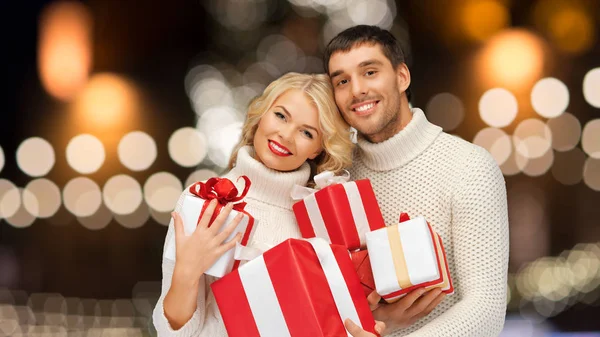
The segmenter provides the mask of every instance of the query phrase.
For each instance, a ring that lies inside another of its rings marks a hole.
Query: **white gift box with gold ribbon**
[[[412,290],[423,287],[428,289],[439,287],[447,293],[452,292],[444,251],[439,237],[423,217],[416,218],[391,226],[370,232],[366,234],[367,246],[377,293],[388,302],[393,302]]]

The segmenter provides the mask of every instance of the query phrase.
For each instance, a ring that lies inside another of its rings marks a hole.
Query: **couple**
[[[288,73],[270,84],[261,95],[250,103],[240,142],[232,154],[229,172],[224,176],[232,180],[244,174],[252,180],[252,186],[246,197],[246,210],[260,221],[248,246],[261,243],[273,246],[287,239],[301,237],[291,207],[290,191],[295,184],[310,185],[313,174],[328,170],[336,172],[348,167],[353,180],[370,178],[387,225],[397,224],[400,212],[424,216],[444,241],[450,270],[455,286],[455,294],[447,297],[437,289],[426,292],[419,288],[393,304],[379,303],[380,297],[374,292],[368,297],[380,334],[392,336],[497,336],[503,327],[506,304],[506,283],[508,259],[508,220],[504,179],[495,161],[485,150],[446,133],[428,121],[421,109],[408,107],[410,76],[400,44],[389,32],[373,26],[354,26],[337,35],[326,48],[324,63],[327,74],[315,75]],[[154,310],[153,320],[159,336],[228,336],[209,284],[215,279],[203,274],[224,252],[235,246],[236,240],[224,241],[240,219],[224,224],[232,205],[225,206],[211,227],[206,227],[216,205],[210,204],[193,234],[185,237],[181,218],[177,212],[181,209],[182,193],[167,233],[166,243],[175,235],[176,245],[176,262],[163,258],[162,293]],[[344,323],[353,337],[373,337],[349,320]],[[347,124],[358,130],[358,146],[353,150]],[[222,225],[226,228],[221,234],[215,234]]]

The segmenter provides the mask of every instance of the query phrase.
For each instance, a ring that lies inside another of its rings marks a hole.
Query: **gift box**
[[[370,259],[369,259],[367,250],[359,250],[351,253],[351,258],[356,272],[359,278],[365,296],[367,296],[375,290],[375,285],[371,267]]]
[[[431,289],[437,287],[449,293],[453,291],[444,251],[441,240],[422,216],[402,222],[397,225],[391,226],[371,232],[366,234],[367,246],[377,292],[389,303],[394,302],[414,289],[421,288]]]
[[[233,182],[225,178],[212,178],[205,182],[198,182],[192,185],[185,194],[180,212],[183,222],[185,235],[190,235],[194,232],[201,217],[212,199],[217,199],[218,203],[210,220],[209,226],[213,223],[223,207],[230,202],[234,203],[234,207],[220,229],[219,233],[226,228],[228,224],[232,222],[239,212],[243,214],[243,218],[230,236],[225,241],[233,239],[237,233],[243,233],[240,244],[243,246],[247,245],[257,223],[255,219],[244,210],[245,202],[240,202],[246,194],[250,186],[250,181],[247,177],[241,176],[245,181],[245,188],[240,195]],[[233,270],[238,268],[240,261],[234,259],[235,251],[234,247],[222,255],[204,274],[216,277],[222,277]],[[175,261],[176,257],[176,249],[175,236],[173,235],[166,248],[165,253],[165,258]]]
[[[346,248],[339,245],[330,245],[323,239],[316,238],[307,240],[289,239],[271,249],[220,279],[212,283],[211,287],[229,337],[254,337],[309,336],[314,337],[337,336],[348,336],[343,323],[345,319],[349,318],[365,330],[375,334],[374,328],[375,322]]]
[[[365,246],[365,233],[385,227],[384,221],[371,185],[368,179],[349,182],[332,184],[305,196],[298,202],[293,205],[293,209],[302,237],[307,238],[317,237],[325,239],[330,243],[343,245],[350,250],[357,250]]]

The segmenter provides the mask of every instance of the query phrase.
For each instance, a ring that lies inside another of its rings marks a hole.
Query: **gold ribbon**
[[[408,288],[412,286],[409,276],[403,249],[398,228],[398,225],[386,227],[388,238],[389,243],[391,250],[393,260],[396,274],[398,282],[400,289],[404,289]]]

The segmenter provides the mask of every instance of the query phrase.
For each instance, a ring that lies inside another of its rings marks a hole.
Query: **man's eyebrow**
[[[368,60],[364,61],[359,64],[359,67],[366,67],[372,65],[382,65],[384,64],[380,61],[373,59]]]
[[[287,116],[291,119],[292,119],[292,117],[288,110],[283,106],[279,105],[275,107],[277,108],[281,108]],[[303,124],[303,125],[305,128],[309,128],[313,130],[318,134],[319,134],[319,130],[316,128],[307,124]]]
[[[330,74],[330,78],[332,79],[335,78],[335,77],[340,75],[344,73],[343,72],[342,70],[337,70]]]

